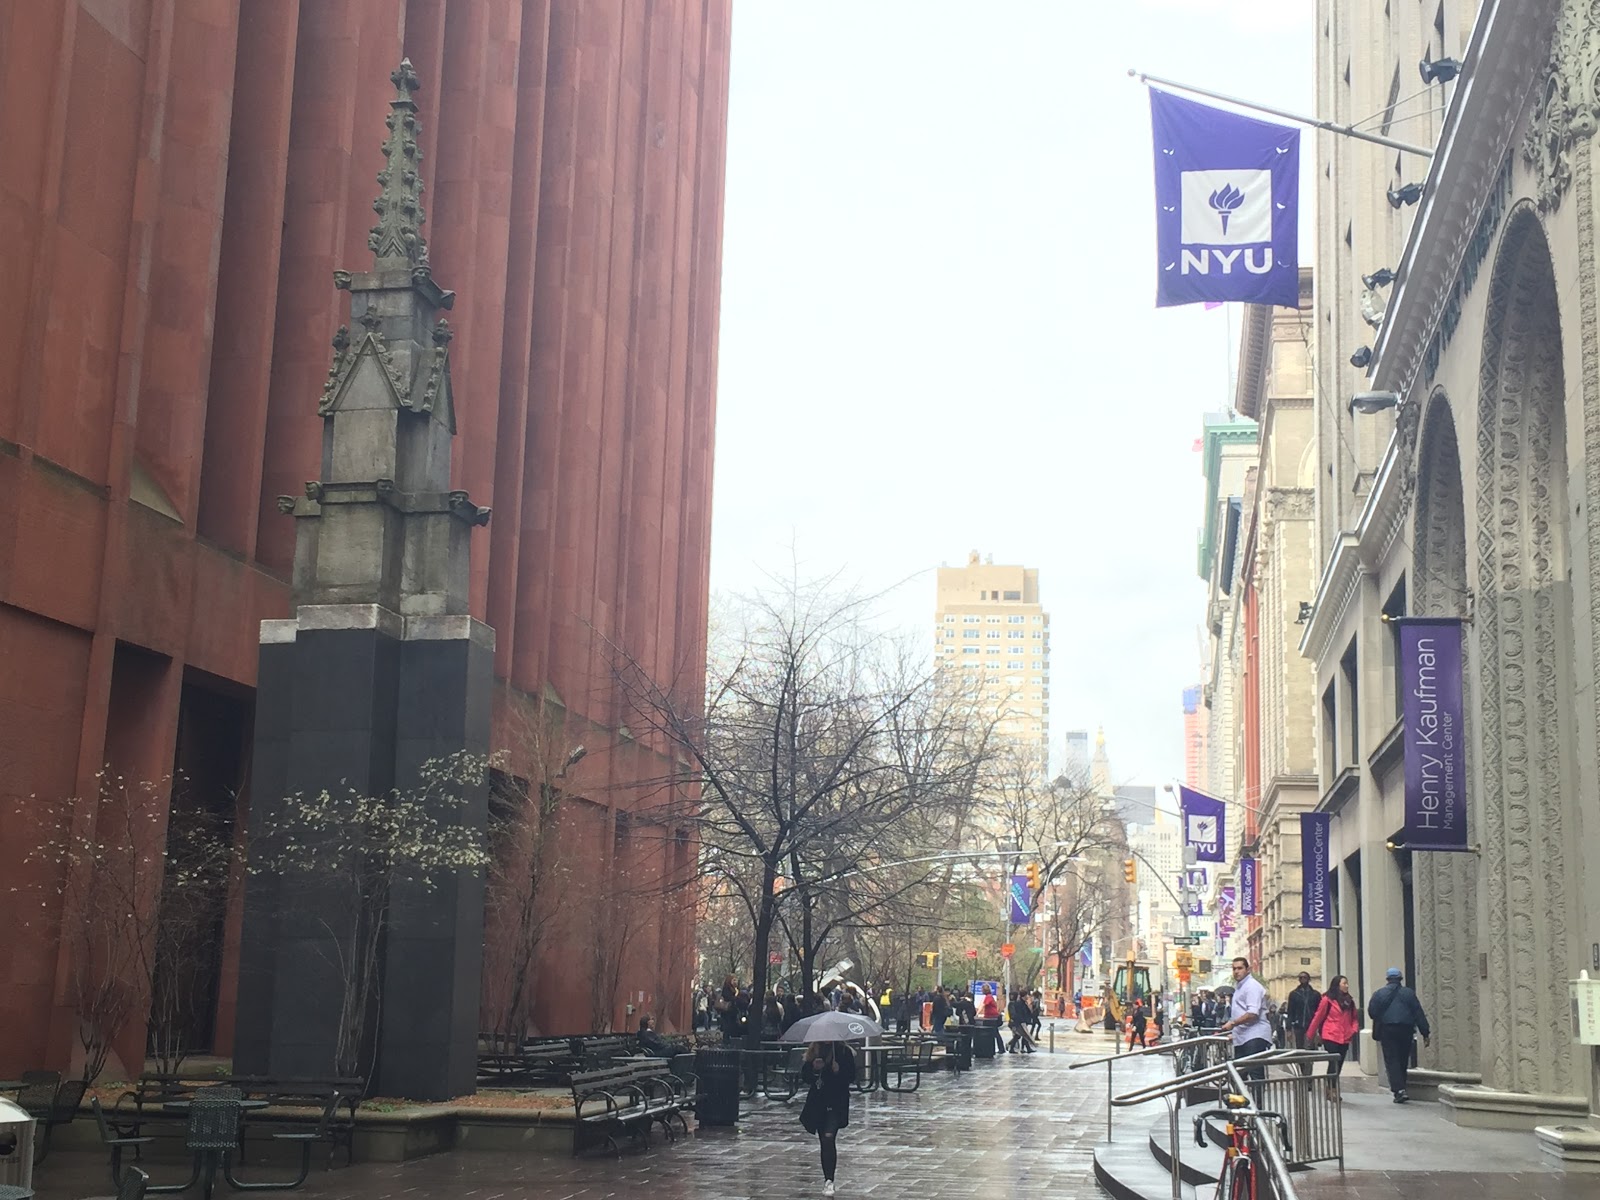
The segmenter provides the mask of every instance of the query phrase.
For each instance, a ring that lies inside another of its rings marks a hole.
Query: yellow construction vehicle
[[[1137,959],[1131,953],[1127,961],[1117,964],[1112,980],[1103,990],[1103,1003],[1119,1027],[1123,1025],[1127,1010],[1135,999],[1143,1000],[1148,1011],[1152,994],[1150,975],[1154,963]]]

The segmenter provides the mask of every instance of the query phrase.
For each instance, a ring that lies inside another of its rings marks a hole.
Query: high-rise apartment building
[[[1202,686],[1197,685],[1184,689],[1182,694],[1184,747],[1185,751],[1185,785],[1196,788],[1200,787],[1207,774],[1207,725],[1208,717],[1202,699]]]
[[[972,550],[965,567],[938,568],[935,625],[935,663],[937,668],[971,674],[998,718],[997,732],[1028,753],[1044,773],[1049,773],[1049,692],[1048,679],[1049,619],[1040,602],[1038,570],[1015,565],[997,565]]]

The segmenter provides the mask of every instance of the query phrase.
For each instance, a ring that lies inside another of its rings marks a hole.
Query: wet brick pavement
[[[1105,1075],[1102,1068],[1067,1071],[1072,1056],[1062,1052],[1002,1058],[956,1078],[932,1075],[917,1093],[855,1096],[850,1126],[839,1135],[839,1196],[893,1200],[937,1200],[1018,1194],[1069,1200],[1099,1196],[1091,1168],[1094,1145],[1105,1136]],[[649,1151],[625,1149],[620,1160],[597,1150],[578,1159],[507,1152],[449,1152],[403,1164],[364,1164],[313,1173],[307,1186],[292,1194],[326,1200],[387,1200],[395,1198],[574,1200],[640,1196],[653,1200],[790,1200],[822,1194],[817,1142],[798,1126],[799,1102],[748,1102],[736,1130],[705,1129],[671,1144],[655,1133]],[[77,1200],[110,1192],[105,1156],[87,1153],[53,1154],[34,1179],[38,1200]],[[1118,1069],[1118,1083],[1131,1085],[1163,1075],[1159,1061],[1147,1060]],[[241,1195],[219,1185],[217,1197]],[[1097,1039],[1090,1053],[1102,1053]]]

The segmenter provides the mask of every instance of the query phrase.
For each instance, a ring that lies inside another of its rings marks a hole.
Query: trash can
[[[730,1126],[738,1124],[741,1085],[740,1076],[741,1052],[738,1048],[702,1047],[695,1052],[695,1068],[698,1079],[696,1117],[701,1126]]]
[[[996,1052],[996,1031],[1000,1028],[1001,1022],[999,1018],[978,1018],[973,1031],[972,1043],[974,1059],[994,1059]]]
[[[958,1070],[965,1071],[972,1069],[974,1053],[974,1028],[968,1025],[962,1025],[959,1029],[953,1032],[950,1050],[956,1057]]]
[[[14,1103],[0,1098],[0,1186],[25,1189],[31,1193],[32,1187],[33,1155],[36,1127],[34,1118]]]

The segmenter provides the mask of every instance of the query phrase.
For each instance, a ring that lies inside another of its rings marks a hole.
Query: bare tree
[[[161,1063],[175,1067],[184,1055],[189,1014],[182,985],[206,955],[204,936],[223,907],[237,853],[230,832],[196,814],[168,816],[174,778],[131,782],[107,768],[97,774],[97,795],[45,801],[31,796],[28,811],[39,824],[39,835],[25,861],[40,867],[49,878],[33,910],[43,922],[59,911],[60,933],[69,960],[68,992],[77,1020],[85,1083],[92,1082],[104,1069],[115,1040],[144,1013],[150,1018],[145,1040],[152,1040]]]
[[[800,977],[809,987],[818,947],[845,914],[883,899],[866,888],[839,888],[840,881],[888,861],[931,813],[967,797],[987,740],[983,729],[975,733],[973,708],[950,698],[933,676],[917,670],[899,647],[867,628],[863,601],[830,596],[826,586],[796,587],[749,602],[737,640],[712,655],[705,706],[689,707],[635,664],[625,663],[619,671],[641,721],[682,759],[701,800],[696,820],[704,851],[702,866],[746,906],[753,932],[752,987],[758,1004],[767,987],[769,949],[787,903],[796,905],[787,927],[800,956]]]
[[[553,854],[566,772],[585,754],[584,747],[570,743],[560,718],[537,711],[513,727],[514,758],[529,774],[524,777],[493,771],[489,795],[490,833],[486,904],[485,963],[481,1024],[509,1049],[516,1047],[531,1030],[536,993],[535,969],[540,951],[556,913],[556,894],[570,883],[571,871]]]

